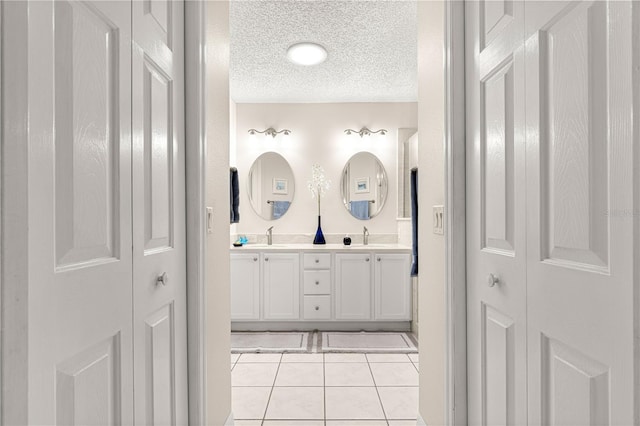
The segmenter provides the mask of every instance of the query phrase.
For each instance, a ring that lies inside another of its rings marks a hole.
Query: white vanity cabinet
[[[410,250],[405,247],[370,248],[366,247],[344,247],[340,245],[328,245],[318,248],[309,245],[297,250],[293,245],[285,247],[271,247],[255,248],[251,251],[231,250],[231,311],[232,329],[237,331],[310,329],[335,330],[405,330],[410,328],[411,309]]]
[[[374,316],[375,320],[397,321],[402,320],[411,321],[411,291],[410,264],[410,257],[405,254],[397,254],[382,253],[375,254],[374,271]]]
[[[339,320],[371,320],[371,253],[356,253],[350,254],[336,253],[335,290],[335,318]]]
[[[230,258],[231,306],[231,320],[260,320],[260,253],[233,253]]]
[[[273,253],[265,252],[262,257],[263,261],[263,292],[264,320],[297,320],[300,316],[300,271],[299,266],[300,258],[298,253]]]

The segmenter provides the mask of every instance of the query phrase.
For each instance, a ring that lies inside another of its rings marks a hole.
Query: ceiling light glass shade
[[[327,57],[327,52],[325,48],[318,44],[307,42],[294,44],[287,49],[287,58],[293,63],[306,66],[310,66],[319,64],[325,61]]]

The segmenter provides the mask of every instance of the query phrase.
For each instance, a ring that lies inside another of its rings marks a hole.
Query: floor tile
[[[323,364],[321,363],[281,363],[276,379],[275,386],[324,386]]]
[[[387,426],[387,422],[382,420],[330,420],[326,422],[326,426]]]
[[[267,420],[262,424],[265,426],[324,426],[325,422],[321,420],[319,421],[310,420],[312,421],[290,420]]]
[[[378,391],[387,419],[417,419],[418,403],[418,387],[379,387]]]
[[[232,406],[234,419],[262,419],[264,416],[272,387],[232,387]]]
[[[325,363],[349,362],[367,362],[366,358],[364,353],[324,353]]]
[[[240,420],[234,419],[234,426],[261,426],[262,424],[262,420]]]
[[[276,363],[280,362],[282,355],[281,353],[246,353],[242,354],[238,360],[239,363]]]
[[[325,386],[374,386],[374,382],[369,368],[369,364],[365,363],[327,363],[325,366]]]
[[[385,419],[377,392],[374,387],[327,387],[325,390],[327,420],[332,419],[342,420],[379,419]]]
[[[285,353],[282,357],[281,362],[294,362],[299,363],[303,362],[316,363],[321,363],[325,360],[322,353],[302,354],[289,353]]]
[[[418,373],[413,364],[407,363],[371,363],[370,366],[372,371],[376,386],[418,386]]]
[[[419,362],[419,354],[408,354],[408,356],[412,362],[416,363]]]
[[[382,362],[412,362],[406,354],[367,354],[366,356],[369,362],[373,363]]]
[[[272,393],[265,419],[280,419],[284,420],[288,419],[305,420],[324,419],[324,394],[323,387],[274,387]]]
[[[246,364],[237,363],[232,372],[232,386],[272,386],[275,379],[279,364],[273,363],[244,363]]]
[[[241,354],[230,354],[230,359],[231,363],[235,363],[239,359],[240,355]]]

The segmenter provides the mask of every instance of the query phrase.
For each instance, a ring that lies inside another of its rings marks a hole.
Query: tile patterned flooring
[[[314,353],[308,354],[231,354],[233,412],[236,426],[416,426],[418,398],[418,372],[419,366],[417,354]]]

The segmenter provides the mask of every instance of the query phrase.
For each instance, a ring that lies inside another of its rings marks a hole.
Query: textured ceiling
[[[417,100],[417,83],[416,79],[417,59],[416,1],[274,1],[232,1],[230,8],[231,50],[230,82],[231,98],[237,103],[284,102],[405,102]],[[303,41],[317,42],[328,50],[328,59],[320,65],[309,67],[292,64],[285,58],[288,46]]]

